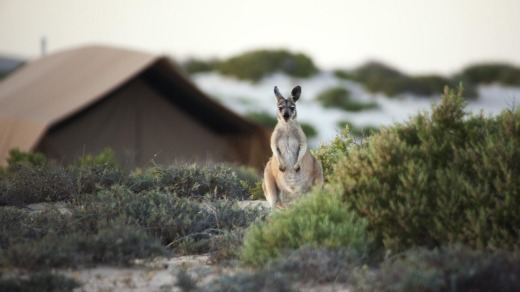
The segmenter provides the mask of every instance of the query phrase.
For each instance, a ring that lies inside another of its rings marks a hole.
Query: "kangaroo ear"
[[[301,87],[299,86],[295,86],[297,87],[293,88],[292,93],[291,91],[292,99],[296,102],[298,100],[301,94]]]
[[[274,92],[276,97],[278,101],[281,99],[285,100],[285,99],[281,94],[278,89],[276,85],[274,88]]]

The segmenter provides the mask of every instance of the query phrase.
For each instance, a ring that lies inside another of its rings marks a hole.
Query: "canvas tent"
[[[17,148],[23,151],[40,151],[59,163],[67,164],[88,153],[96,154],[106,147],[113,149],[119,162],[129,168],[146,165],[151,162],[167,164],[177,161],[224,161],[240,163],[260,168],[265,164],[270,153],[268,133],[261,127],[237,115],[209,98],[194,86],[176,67],[168,58],[127,50],[97,46],[89,46],[48,55],[26,65],[0,83],[0,165],[5,165],[9,150]]]

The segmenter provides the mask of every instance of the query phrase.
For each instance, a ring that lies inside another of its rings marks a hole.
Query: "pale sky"
[[[520,0],[346,0],[294,1],[272,0],[253,1],[241,0],[152,0],[0,0],[0,54],[33,59],[40,54],[40,38],[46,36],[48,53],[91,44],[103,44],[169,55],[179,60],[191,56],[203,58],[232,56],[247,50],[262,48],[284,48],[308,54],[321,68],[352,68],[370,60],[380,60],[409,73],[419,74],[430,73],[451,74],[469,64],[485,61],[501,61],[520,65]]]

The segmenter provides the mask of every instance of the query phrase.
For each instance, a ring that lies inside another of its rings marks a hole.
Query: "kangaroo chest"
[[[297,159],[300,146],[301,142],[297,135],[291,135],[289,133],[285,135],[281,135],[278,137],[277,146],[280,153],[288,164],[291,166],[295,164]]]

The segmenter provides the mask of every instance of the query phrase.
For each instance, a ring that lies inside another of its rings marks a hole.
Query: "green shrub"
[[[438,94],[442,94],[442,89],[446,86],[455,87],[459,81],[469,81],[459,76],[454,80],[435,75],[409,76],[399,71],[381,63],[375,62],[370,62],[359,67],[352,73],[355,80],[363,84],[368,91],[376,93],[381,92],[391,97],[401,94],[408,93],[420,96],[430,96]],[[476,98],[478,94],[470,82],[466,82],[466,96],[470,98]]]
[[[16,165],[21,164],[28,164],[34,166],[43,166],[47,163],[47,159],[42,153],[36,152],[28,152],[20,151],[18,148],[9,150],[9,155],[7,159],[8,168],[16,167]]]
[[[355,141],[353,137],[350,133],[350,129],[348,125],[345,125],[341,131],[335,137],[330,143],[326,144],[321,144],[318,149],[312,151],[313,155],[321,162],[323,170],[325,180],[328,182],[334,173],[335,166],[341,159],[347,155],[351,147],[354,145]]]
[[[340,128],[344,128],[348,126],[351,131],[351,135],[353,135],[357,137],[366,137],[371,135],[380,131],[380,129],[374,126],[357,127],[352,124],[351,122],[347,121],[339,121],[336,125]]]
[[[496,63],[489,63],[487,64],[478,64],[470,66],[466,68],[462,71],[458,77],[469,81],[475,84],[487,84],[491,83],[496,82],[500,83],[504,85],[516,86],[520,86],[520,68],[512,66],[512,65]]]
[[[78,158],[74,165],[77,167],[104,167],[119,168],[120,166],[115,157],[114,151],[110,148],[104,148],[98,155],[88,154],[85,156]]]
[[[365,103],[353,100],[350,95],[350,92],[346,89],[342,87],[334,87],[329,89],[328,89],[318,95],[316,98],[324,107],[328,108],[332,107],[342,109],[348,111],[357,112],[369,109],[377,108],[377,104],[373,102],[369,103]]]
[[[388,259],[376,270],[362,272],[355,277],[353,282],[355,291],[454,291],[494,291],[499,292],[516,291],[520,284],[520,258],[516,255],[501,251],[490,253],[473,251],[462,247],[444,247],[436,250],[416,249],[410,250],[403,254]]]
[[[261,180],[256,183],[254,187],[248,189],[251,194],[250,199],[253,200],[266,200],[265,195],[263,190],[262,185],[263,180]]]
[[[391,97],[403,91],[401,85],[406,78],[406,76],[397,70],[378,62],[370,62],[356,69],[353,73],[355,80],[363,84],[366,89],[371,92],[383,92]]]
[[[305,55],[300,53],[292,53],[285,50],[257,50],[244,53],[240,55],[216,63],[215,69],[222,74],[232,76],[240,79],[253,81],[255,82],[270,74],[277,72],[282,72],[290,76],[297,77],[309,77],[317,73],[318,70],[311,59]]]
[[[446,86],[452,87],[452,88],[457,86],[457,83],[453,81],[443,77],[436,75],[420,75],[416,76],[410,77],[409,81],[407,85],[407,91],[414,94],[422,96],[427,96],[435,94],[442,94],[442,89]],[[465,95],[473,97],[473,93],[469,95],[468,87],[465,91]]]
[[[338,78],[345,80],[354,80],[355,78],[355,77],[352,72],[351,72],[344,70],[343,70],[338,69],[333,71],[334,76],[335,76]]]
[[[250,226],[246,233],[241,253],[241,257],[244,262],[254,265],[261,265],[279,257],[286,250],[292,250],[307,246],[323,246],[331,248],[338,248],[349,247],[361,253],[367,250],[370,242],[365,231],[366,221],[358,219],[354,213],[348,210],[347,206],[341,202],[337,195],[323,191],[316,191],[308,197],[304,198],[289,209],[274,213],[263,222]]]
[[[459,242],[477,249],[492,248],[518,249],[518,223],[520,219],[520,186],[516,180],[516,174],[520,173],[520,125],[520,109],[507,110],[495,117],[485,117],[481,115],[470,115],[466,112],[462,89],[449,91],[447,87],[441,101],[433,107],[431,113],[420,113],[404,124],[398,124],[372,136],[364,147],[352,149],[335,169],[336,177],[344,189],[343,198],[350,207],[367,220],[378,241],[383,243],[388,250],[399,251],[416,246],[426,246],[430,247]]]

